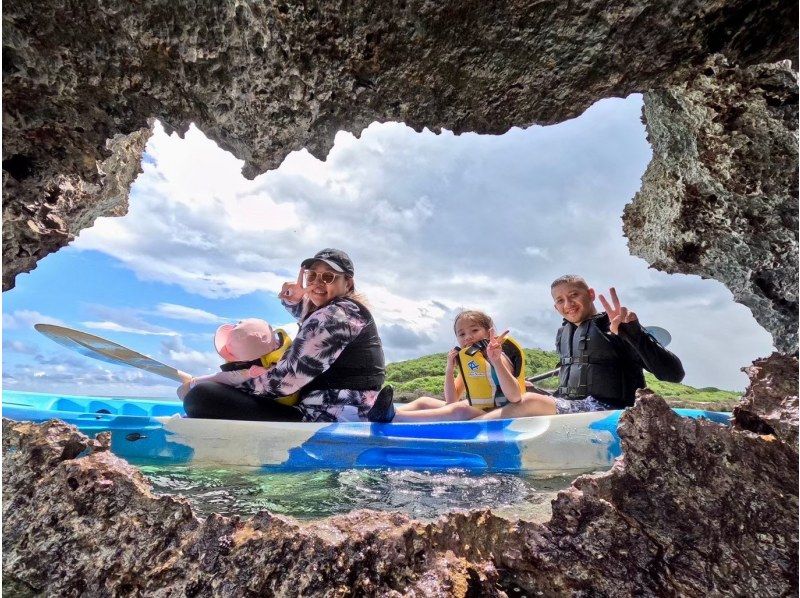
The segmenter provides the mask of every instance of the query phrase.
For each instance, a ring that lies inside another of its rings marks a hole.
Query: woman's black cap
[[[308,268],[316,261],[322,261],[338,272],[344,273],[350,276],[354,276],[354,269],[352,261],[345,252],[337,249],[327,248],[320,251],[311,258],[305,259],[301,264],[301,268]]]

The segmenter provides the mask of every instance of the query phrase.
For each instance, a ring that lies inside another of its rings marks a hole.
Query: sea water
[[[549,518],[551,502],[558,490],[568,487],[574,476],[540,479],[509,474],[473,474],[463,470],[430,471],[356,469],[269,473],[254,469],[213,469],[174,465],[144,465],[139,467],[150,480],[156,493],[186,496],[200,517],[212,514],[249,516],[263,510],[307,520],[345,513],[358,509],[403,512],[414,518],[431,519],[457,509],[490,509],[504,516],[541,521]]]
[[[148,477],[156,493],[182,495],[188,499],[199,516],[213,514],[249,516],[263,510],[307,520],[315,519],[362,509],[402,512],[414,518],[429,519],[458,509],[491,509],[495,512],[510,517],[537,520],[549,519],[551,502],[558,490],[568,487],[575,475],[544,479],[511,474],[481,473],[459,469],[436,471],[389,469],[316,470],[287,472],[271,472],[256,468],[234,468],[214,469],[197,464],[187,465],[146,462],[128,459]],[[43,399],[62,398],[66,401],[104,401],[102,407],[110,409],[117,397],[65,397],[35,393],[15,393],[3,391],[3,406]]]

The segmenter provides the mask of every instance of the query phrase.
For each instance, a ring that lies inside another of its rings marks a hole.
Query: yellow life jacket
[[[288,334],[280,328],[275,331],[278,334],[280,345],[277,349],[261,357],[259,360],[262,366],[268,369],[274,366],[280,360],[291,345],[292,341]],[[293,406],[297,404],[300,400],[299,391],[287,396],[274,399],[278,402],[286,405]]]
[[[504,396],[497,377],[490,364],[481,351],[469,355],[471,347],[460,348],[457,361],[466,392],[467,399],[472,406],[488,411],[501,406],[508,402]],[[517,341],[510,337],[506,337],[503,344],[503,351],[515,367],[513,372],[519,384],[521,392],[525,393],[525,356],[524,351]]]

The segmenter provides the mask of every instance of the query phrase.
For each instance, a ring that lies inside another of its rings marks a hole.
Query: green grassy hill
[[[438,353],[415,359],[387,365],[387,384],[394,386],[396,401],[406,402],[423,395],[442,398],[446,363],[446,353]],[[731,410],[739,400],[741,393],[710,387],[698,389],[690,386],[659,381],[646,371],[645,376],[648,387],[663,397],[674,406],[698,407],[717,410]],[[558,357],[555,352],[536,349],[525,349],[526,357],[526,377],[552,370],[557,367]],[[554,377],[536,384],[544,388],[555,388],[558,379]]]

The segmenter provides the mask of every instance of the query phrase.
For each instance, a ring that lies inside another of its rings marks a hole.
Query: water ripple
[[[549,502],[557,490],[567,487],[573,478],[564,477],[545,479],[527,478],[509,474],[492,474],[476,475],[459,469],[431,472],[403,470],[322,470],[286,473],[269,473],[248,469],[201,469],[182,466],[148,466],[140,467],[152,483],[156,493],[181,494],[190,500],[199,515],[206,516],[213,512],[228,515],[248,516],[262,510],[293,516],[302,519],[314,519],[364,508],[386,511],[401,511],[415,518],[430,519],[456,509],[473,509],[490,508],[507,516],[543,518],[549,513]]]

